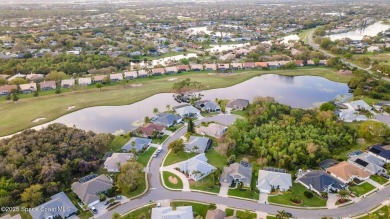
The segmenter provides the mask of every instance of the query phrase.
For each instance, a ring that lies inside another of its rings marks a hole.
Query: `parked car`
[[[290,218],[294,217],[293,216],[292,213],[288,212],[286,212],[286,215]]]
[[[122,199],[122,196],[119,195],[114,198],[117,200],[118,200]]]
[[[155,158],[159,155],[158,154],[156,151],[153,155],[154,159]]]
[[[102,204],[107,205],[110,203],[109,200],[107,200]]]
[[[89,208],[91,209],[89,210],[91,210],[93,214],[97,214],[98,212],[98,210],[93,206]]]

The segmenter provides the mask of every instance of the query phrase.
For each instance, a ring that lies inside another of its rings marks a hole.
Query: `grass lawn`
[[[251,189],[249,188],[245,188],[248,190],[244,191],[240,191],[239,189],[229,189],[228,191],[228,195],[231,196],[235,196],[245,198],[257,200],[259,199],[259,193],[258,193],[255,191],[251,191]]]
[[[277,219],[275,216],[267,215],[266,219]]]
[[[179,125],[172,126],[166,129],[169,131],[174,132],[184,126],[183,124],[179,124]]]
[[[350,186],[349,189],[350,191],[356,193],[356,194],[358,197],[367,193],[368,192],[369,192],[375,189],[376,187],[367,182],[365,182],[359,185],[354,186]]]
[[[183,189],[183,183],[181,179],[176,175],[172,173],[167,171],[163,171],[163,179],[165,183],[165,184],[168,188],[177,189]],[[177,179],[177,184],[175,184],[169,181],[169,177],[173,177]]]
[[[388,182],[389,181],[385,178],[381,176],[377,175],[371,175],[370,179],[371,179],[376,182],[382,185]]]
[[[161,144],[170,136],[168,135],[164,135],[162,136],[161,136],[157,138],[152,139],[152,143],[157,144]]]
[[[229,113],[233,114],[238,115],[245,118],[247,114],[246,111],[238,110],[234,110]]]
[[[213,174],[211,174],[202,179],[197,182],[191,180],[189,183],[190,185],[190,189],[200,190],[213,193],[219,193],[220,187],[214,185],[215,179],[213,179]],[[212,186],[210,189],[209,186]]]
[[[196,215],[194,216],[201,215],[204,219],[206,215],[208,210],[209,210],[209,205],[205,204],[198,203],[194,202],[171,202],[171,207],[188,206],[192,206],[193,212]]]
[[[197,155],[197,153],[187,153],[183,151],[179,152],[176,154],[175,154],[171,151],[168,155],[164,162],[163,166],[169,166],[169,165],[177,163],[188,159],[193,157]]]
[[[304,191],[309,191],[302,185],[297,183],[293,183],[293,185],[290,191],[285,192],[281,195],[273,196],[269,196],[268,201],[274,203],[286,205],[298,206],[317,207],[321,207],[326,206],[326,200],[321,198],[317,195],[313,193],[314,195],[313,197],[309,199],[304,196]],[[302,204],[298,205],[293,204],[290,200],[295,194],[297,196],[303,201]]]
[[[234,215],[234,211],[236,210],[230,208],[226,208],[225,211],[227,217],[232,216]]]
[[[123,135],[117,136],[116,135],[110,145],[110,152],[121,152],[121,148],[129,141],[131,137],[127,134]]]
[[[153,204],[141,208],[137,210],[131,212],[120,218],[125,219],[133,219],[146,218],[151,218],[152,207],[153,208],[157,205]]]
[[[206,156],[208,160],[208,163],[217,168],[226,166],[227,160],[227,156],[222,155],[215,151],[214,148],[215,147],[211,147],[206,153]],[[217,141],[213,140],[214,143]]]
[[[145,167],[146,167],[148,163],[150,158],[157,149],[156,147],[149,147],[148,150],[139,155],[138,156],[137,162],[138,162],[144,166]]]
[[[121,194],[127,197],[127,198],[131,198],[141,194],[146,190],[146,184],[145,177],[142,177],[142,178],[139,183],[138,187],[133,191],[126,193]]]
[[[257,217],[257,216],[255,212],[246,210],[247,211],[238,210],[236,211],[236,215],[238,218],[245,219],[252,218],[252,219]]]
[[[235,84],[240,83],[258,75],[267,74],[276,74],[292,76],[306,75],[319,76],[327,78],[331,80],[345,83],[349,81],[351,77],[347,76],[340,76],[336,74],[334,69],[322,67],[304,67],[291,70],[272,70],[266,71],[260,70],[250,71],[242,70],[230,76],[221,76],[220,74],[210,75],[205,71],[196,73],[192,72],[183,73],[172,76],[170,75],[148,78],[141,78],[133,80],[128,84],[141,84],[143,86],[127,88],[121,82],[111,86],[104,86],[100,92],[94,85],[80,90],[65,92],[60,94],[46,95],[39,96],[38,98],[33,98],[31,94],[25,95],[19,95],[20,99],[16,104],[7,102],[5,98],[0,98],[1,105],[0,114],[0,124],[3,124],[0,129],[0,136],[8,135],[38,125],[51,121],[63,115],[85,108],[95,106],[109,106],[130,104],[144,99],[158,93],[168,92],[172,92],[172,85],[177,81],[168,81],[168,78],[174,77],[182,80],[189,77],[191,80],[201,82],[205,87],[205,89],[211,89],[231,86]],[[31,122],[37,118],[46,118],[46,119],[36,123]],[[71,110],[66,110],[70,106],[76,106]]]
[[[370,215],[362,216],[364,217],[360,217],[357,219],[369,219],[373,218],[378,219],[389,219],[390,217],[390,206],[384,206],[374,212],[370,213]]]

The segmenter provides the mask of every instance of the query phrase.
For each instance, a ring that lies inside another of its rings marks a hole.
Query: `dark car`
[[[92,206],[91,208],[90,208],[93,214],[97,214],[98,212],[96,208]]]
[[[293,216],[290,212],[286,212],[286,215],[290,218],[294,217]]]

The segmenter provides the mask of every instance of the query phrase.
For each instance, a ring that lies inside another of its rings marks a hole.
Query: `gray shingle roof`
[[[70,216],[72,214],[77,212],[78,210],[73,204],[69,198],[68,198],[64,192],[61,192],[57,194],[52,196],[51,195],[51,200],[43,204],[36,207],[38,210],[29,212],[33,219],[45,219],[51,216],[54,218],[57,216],[61,216],[63,218]],[[43,209],[41,208],[49,209],[47,210],[40,210],[38,209]]]
[[[160,113],[162,114],[158,114],[156,117],[152,118],[152,122],[156,124],[159,124],[167,127],[172,125],[176,122],[180,120],[181,120],[181,116],[169,113]]]
[[[198,147],[197,151],[195,151],[193,152],[203,153],[210,147],[211,143],[211,139],[206,137],[192,136],[191,135],[189,140],[185,145],[185,150],[188,151],[193,151],[194,147],[196,146]]]
[[[135,137],[131,138],[122,148],[123,151],[131,151],[132,147],[133,147],[132,142],[135,142],[135,145],[134,145],[136,152],[137,152],[148,146],[152,141],[151,139]]]
[[[340,190],[346,187],[346,185],[339,180],[328,174],[323,171],[312,171],[307,173],[298,180],[303,183],[309,187],[311,186],[313,189],[319,192],[327,191],[331,187]]]
[[[251,182],[252,176],[252,165],[244,161],[239,162],[241,163],[234,163],[227,167],[224,167],[223,173],[222,173],[220,181],[225,182],[232,183],[232,181],[236,179],[243,183],[245,184],[243,185],[249,186]]]
[[[88,181],[83,183],[77,182],[73,183],[71,187],[73,192],[76,193],[83,203],[88,205],[93,202],[100,199],[99,198],[98,193],[107,191],[108,189],[112,188],[113,185],[112,180],[105,175],[101,175]]]

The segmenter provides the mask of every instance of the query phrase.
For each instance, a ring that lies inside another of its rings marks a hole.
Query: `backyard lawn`
[[[376,182],[382,185],[388,182],[389,181],[385,178],[381,176],[377,175],[371,175],[370,179],[371,179]]]
[[[202,179],[197,182],[196,182],[192,180],[189,181],[190,187],[190,189],[200,190],[213,193],[219,193],[220,187],[216,186],[214,183],[215,177],[214,179],[213,174],[211,174]],[[209,187],[212,186],[211,188]]]
[[[120,218],[125,219],[132,219],[147,218],[151,218],[152,207],[153,208],[157,205],[153,204],[152,204],[131,212]]]
[[[367,182],[365,182],[359,185],[354,186],[350,186],[349,189],[350,191],[355,193],[358,197],[367,193],[375,189],[376,187],[372,185]]]
[[[170,136],[168,135],[164,135],[162,136],[158,136],[160,137],[154,138],[152,139],[152,143],[157,144],[161,144]]]
[[[110,144],[110,152],[121,152],[121,148],[129,141],[131,137],[127,134],[123,135],[115,136],[113,140]]]
[[[165,184],[168,188],[175,189],[183,189],[183,183],[181,179],[176,175],[170,172],[166,171],[164,171],[163,174],[163,179],[165,183]]]
[[[156,150],[158,148],[154,147],[149,147],[148,150],[147,150],[141,154],[137,155],[138,156],[137,158],[137,162],[138,162],[144,166],[145,167],[146,167],[148,163],[150,158]]]
[[[212,147],[205,154],[208,160],[208,163],[217,168],[223,168],[227,163],[227,156],[219,154],[219,153],[214,150],[214,147]],[[215,140],[212,141],[215,142]]]
[[[184,161],[197,155],[197,153],[187,153],[183,151],[181,151],[176,154],[175,154],[171,151],[168,155],[164,162],[163,166],[168,166],[172,164],[178,163],[179,162]]]
[[[269,196],[268,200],[270,203],[274,203],[286,205],[298,206],[317,207],[321,207],[326,206],[326,199],[321,198],[317,195],[313,193],[313,197],[309,199],[304,196],[304,192],[310,190],[308,190],[302,185],[297,183],[293,183],[293,185],[290,191],[285,192],[281,195],[273,196]],[[295,196],[299,197],[302,201],[302,203],[300,204],[294,204],[289,200]]]
[[[229,189],[228,191],[228,195],[231,196],[235,196],[245,198],[257,200],[259,200],[259,193],[254,190],[252,192],[251,188],[244,188],[247,190],[243,191],[242,191],[238,189]]]
[[[357,219],[369,219],[373,218],[378,219],[389,219],[390,217],[390,206],[384,206],[374,212],[370,213],[370,215],[362,216],[364,217],[360,217]]]
[[[195,216],[199,215],[205,218],[208,210],[209,210],[209,205],[200,203],[192,202],[171,202],[171,207],[187,206],[192,206],[193,212]]]

